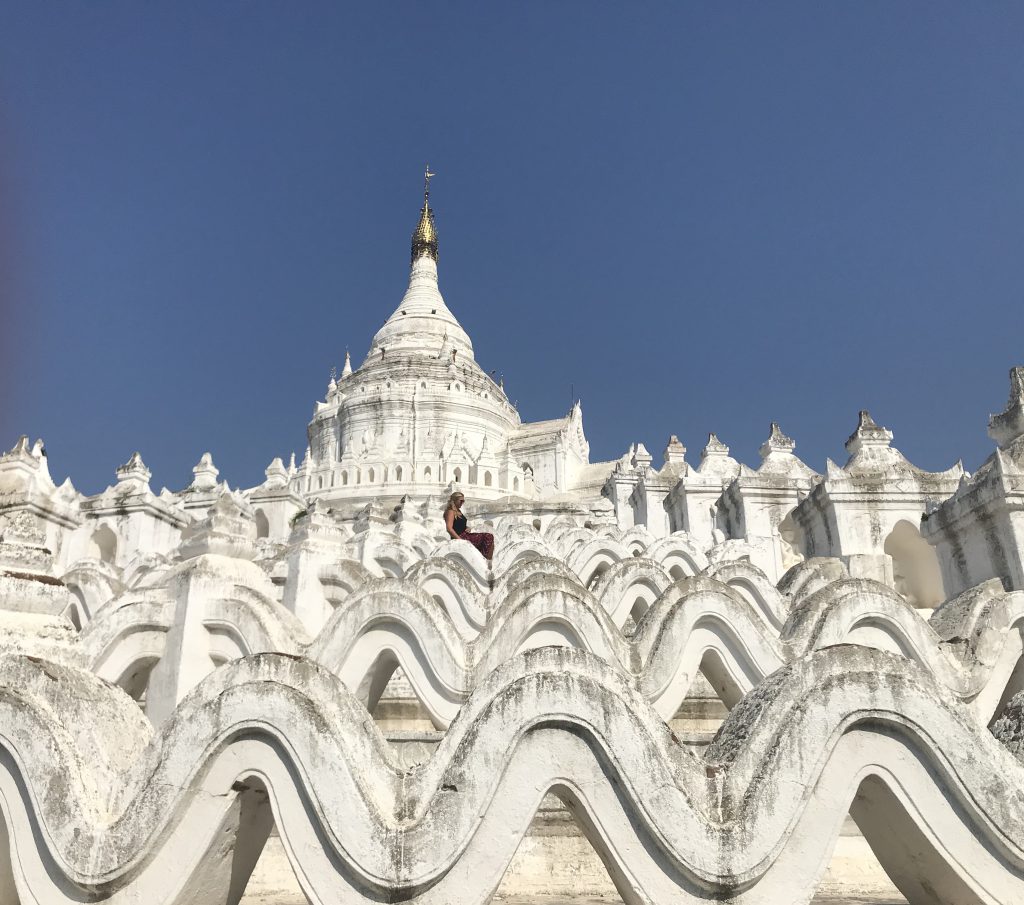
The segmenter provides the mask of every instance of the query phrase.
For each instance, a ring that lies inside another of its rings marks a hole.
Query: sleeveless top
[[[466,530],[467,524],[467,519],[464,515],[458,514],[453,521],[453,529],[457,535],[461,535]]]

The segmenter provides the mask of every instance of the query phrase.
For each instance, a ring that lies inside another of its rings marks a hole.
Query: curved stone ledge
[[[470,620],[479,616],[458,605],[460,568],[434,560],[419,573],[420,587],[411,579],[368,579],[342,603],[312,641],[291,613],[255,589],[236,584],[203,594],[202,624],[209,634],[208,648],[225,662],[257,652],[277,651],[308,656],[330,669],[372,710],[396,666],[401,666],[437,728],[445,728],[487,674],[526,649],[553,644],[587,650],[619,669],[667,720],[676,713],[699,671],[704,673],[730,707],[774,670],[811,650],[846,642],[895,652],[922,665],[953,696],[987,724],[1020,687],[1024,592],[1004,593],[995,582],[971,591],[936,612],[939,633],[892,590],[871,581],[847,579],[824,586],[793,608],[781,630],[775,628],[782,605],[755,584],[756,569],[731,563],[717,568],[715,572],[738,583],[729,585],[705,576],[674,582],[661,567],[641,558],[610,567],[591,594],[572,576],[547,574],[545,561],[523,561],[510,572],[514,579],[488,597],[482,627],[474,633]],[[175,602],[161,591],[134,592],[116,606],[106,607],[80,635],[21,640],[14,648],[90,669],[105,679],[120,683],[143,663],[160,662],[175,615]],[[627,587],[626,603],[654,599],[633,633],[626,633],[617,621],[626,606],[610,602]]]
[[[303,889],[313,901],[484,902],[494,890],[543,795],[553,789],[569,804],[628,901],[801,902],[811,895],[849,807],[890,875],[912,901],[963,902],[1011,902],[1024,896],[1024,767],[986,731],[949,704],[928,673],[910,661],[864,648],[841,645],[799,659],[768,678],[735,709],[702,759],[681,748],[649,705],[617,670],[581,650],[544,648],[516,658],[490,674],[468,701],[428,763],[401,771],[363,707],[330,673],[310,661],[271,654],[248,658],[216,671],[185,700],[158,734],[145,725],[130,699],[84,672],[23,657],[0,657],[0,802],[12,855],[5,882],[31,901],[233,901],[275,817]],[[894,826],[903,833],[901,846],[891,838]]]

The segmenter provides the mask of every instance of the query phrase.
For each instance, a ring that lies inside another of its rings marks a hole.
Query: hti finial
[[[427,164],[424,174],[424,203],[420,213],[420,218],[412,237],[412,247],[411,260],[413,264],[420,258],[426,256],[432,258],[436,263],[438,256],[438,248],[437,235],[434,223],[433,212],[429,206],[429,197],[430,179],[436,175]]]
[[[432,172],[431,171],[428,163],[425,168],[424,177],[424,202],[427,203],[429,198],[429,189],[430,179],[437,174]]]

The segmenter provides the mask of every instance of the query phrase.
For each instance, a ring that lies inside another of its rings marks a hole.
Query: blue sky
[[[9,3],[0,29],[0,440],[8,448],[22,432],[46,438],[53,475],[97,493],[137,448],[154,472],[153,485],[181,489],[206,449],[232,486],[258,483],[270,458],[304,448],[306,422],[347,345],[358,360],[403,293],[425,161],[438,173],[432,189],[441,241],[441,289],[472,338],[482,367],[502,373],[525,421],[558,416],[580,395],[593,459],[613,458],[639,439],[659,458],[669,433],[679,434],[694,462],[710,429],[751,464],[773,418],[797,441],[797,453],[820,471],[827,455],[845,462],[843,443],[863,407],[896,433],[896,445],[923,468],[976,467],[990,451],[985,418],[1005,403],[1008,368],[1024,362],[1024,6],[928,2],[663,4]]]

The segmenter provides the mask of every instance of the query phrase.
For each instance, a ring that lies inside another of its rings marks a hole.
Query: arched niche
[[[113,564],[116,560],[117,548],[117,537],[113,530],[107,524],[102,524],[93,531],[89,541],[89,556],[107,563]]]
[[[934,548],[922,537],[918,528],[907,520],[900,520],[886,538],[883,549],[892,558],[894,587],[915,608],[934,608],[944,601],[945,595],[940,565]]]
[[[795,510],[791,510],[780,523],[778,528],[781,545],[782,561],[783,572],[805,560],[805,543],[803,530],[794,517]]]

